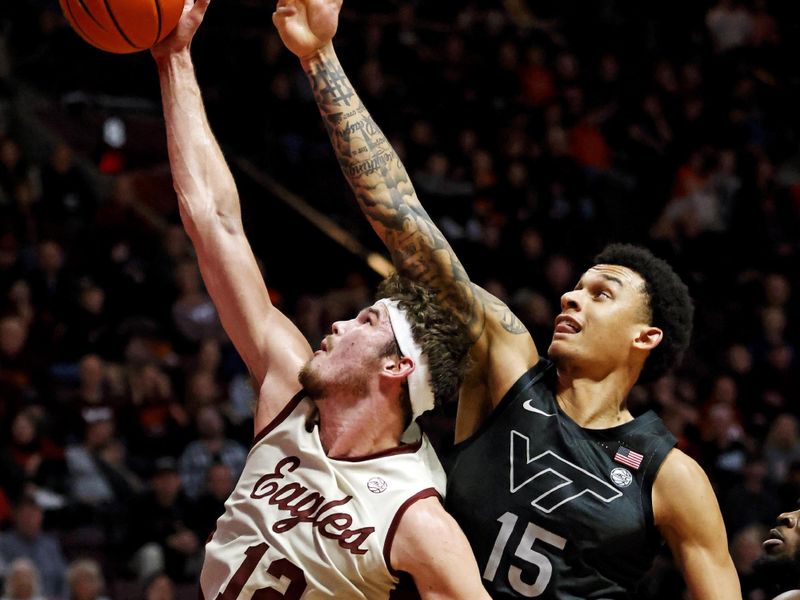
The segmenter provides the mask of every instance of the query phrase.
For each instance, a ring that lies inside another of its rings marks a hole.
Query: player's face
[[[769,538],[763,542],[763,547],[764,551],[767,556],[775,558],[782,557],[788,558],[794,561],[798,559],[798,553],[800,550],[800,528],[798,528],[798,522],[800,519],[800,509],[791,512],[783,513],[778,516],[777,526],[770,531]]]
[[[574,367],[600,375],[630,361],[633,342],[648,325],[644,291],[644,281],[640,275],[628,268],[614,265],[596,265],[584,273],[574,290],[563,294],[561,300],[561,312],[555,320],[555,328],[548,354],[562,367]]]
[[[385,305],[377,303],[364,309],[353,319],[333,323],[331,333],[323,340],[319,349],[301,371],[300,382],[312,398],[318,398],[332,392],[339,391],[360,394],[365,392],[369,379],[375,375],[380,365],[379,360],[386,346],[394,341],[394,335]]]

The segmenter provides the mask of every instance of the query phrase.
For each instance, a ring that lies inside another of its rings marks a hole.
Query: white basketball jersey
[[[208,543],[200,581],[204,600],[387,599],[398,580],[389,565],[391,545],[398,524],[406,508],[421,498],[444,495],[445,475],[434,451],[424,434],[416,443],[358,459],[332,459],[325,455],[319,436],[318,424],[312,423],[316,408],[301,393],[256,437],[243,472]]]

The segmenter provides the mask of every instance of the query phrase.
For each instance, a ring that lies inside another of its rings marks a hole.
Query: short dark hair
[[[383,280],[377,288],[376,299],[388,298],[397,300],[409,319],[414,340],[419,344],[423,353],[427,359],[430,376],[430,381],[437,406],[454,397],[457,393],[466,371],[471,341],[467,327],[452,311],[441,303],[434,292],[394,272]]]
[[[650,325],[660,328],[663,332],[663,338],[660,344],[653,349],[646,361],[640,376],[640,381],[654,381],[679,364],[690,342],[692,331],[694,306],[687,286],[667,262],[655,256],[645,248],[629,244],[610,244],[594,258],[593,265],[604,264],[618,265],[631,269],[640,275],[645,283],[643,291]]]

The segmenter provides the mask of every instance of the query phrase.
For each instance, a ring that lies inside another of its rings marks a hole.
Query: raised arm
[[[473,352],[473,368],[464,387],[495,405],[517,377],[537,361],[538,355],[532,339],[522,324],[504,303],[470,281],[465,270],[449,244],[420,203],[403,164],[364,106],[344,72],[331,43],[337,27],[341,0],[297,0],[285,6],[280,2],[273,19],[286,46],[300,58],[341,167],[363,212],[390,252],[395,266],[401,273],[437,291],[439,295],[468,325],[475,341]]]
[[[237,189],[231,173],[209,126],[189,51],[190,42],[202,20],[210,0],[186,0],[182,17],[176,31],[152,50],[158,69],[166,126],[169,157],[181,218],[195,248],[203,279],[219,313],[223,325],[254,378],[262,387],[256,414],[256,431],[260,430],[300,386],[296,379],[299,369],[312,353],[309,345],[297,328],[271,304],[266,287],[243,228]]]

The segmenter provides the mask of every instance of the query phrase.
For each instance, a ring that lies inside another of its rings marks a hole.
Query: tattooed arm
[[[341,0],[298,0],[290,5],[277,7],[273,19],[286,46],[300,58],[341,167],[363,212],[390,252],[395,266],[403,274],[437,291],[440,298],[459,314],[468,325],[474,340],[472,354],[474,367],[468,375],[460,396],[457,438],[468,435],[502,397],[514,381],[539,358],[532,339],[523,325],[503,302],[470,281],[465,270],[449,244],[420,203],[403,164],[356,94],[335,53],[331,41],[336,29]]]

